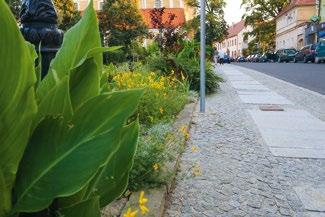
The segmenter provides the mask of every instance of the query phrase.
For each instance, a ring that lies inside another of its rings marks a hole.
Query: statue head
[[[42,22],[45,23],[53,24],[57,24],[57,14],[52,1],[50,0],[22,0],[22,6],[20,16],[21,19],[21,23]]]

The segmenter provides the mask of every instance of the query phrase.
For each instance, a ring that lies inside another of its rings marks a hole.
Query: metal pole
[[[205,79],[206,65],[206,34],[205,15],[205,0],[200,0],[200,54],[201,52],[200,58],[201,56],[200,65],[200,112],[204,113],[205,111],[205,95],[206,83]]]

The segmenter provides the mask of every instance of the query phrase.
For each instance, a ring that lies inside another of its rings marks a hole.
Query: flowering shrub
[[[141,100],[138,108],[139,118],[141,123],[149,125],[162,121],[171,120],[179,112],[180,112],[187,101],[188,93],[188,86],[187,82],[184,77],[180,81],[172,74],[168,76],[161,75],[153,72],[119,72],[112,76],[111,83],[113,89],[120,90],[138,88],[145,88],[144,94]]]
[[[167,161],[172,157],[173,150],[169,150],[166,145],[166,141],[171,138],[173,128],[170,124],[164,123],[160,123],[155,125],[148,128],[141,128],[138,146],[137,151],[135,157],[134,164],[130,174],[130,178],[129,185],[128,189],[132,191],[136,191],[144,189],[153,188],[161,185],[167,182],[170,174],[166,173],[164,175],[162,169]]]

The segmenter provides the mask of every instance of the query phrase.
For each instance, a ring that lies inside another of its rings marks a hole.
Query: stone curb
[[[172,173],[172,177],[170,178],[170,182],[163,186],[159,188],[147,190],[145,191],[145,195],[149,201],[147,205],[150,211],[147,215],[141,215],[141,213],[138,213],[137,217],[162,217],[164,213],[165,205],[167,197],[175,183],[175,178],[177,169],[179,164],[181,153],[182,152],[178,150],[183,148],[186,142],[185,136],[179,129],[184,126],[186,126],[188,130],[191,123],[193,112],[196,106],[196,103],[191,103],[186,105],[184,109],[181,111],[173,125],[174,130],[174,137],[176,138],[176,142],[179,146],[176,151],[177,155],[174,160],[168,162],[163,170],[165,170]],[[123,215],[129,207],[138,207],[138,203],[139,197],[140,192],[133,192],[130,197],[122,212]],[[175,139],[167,141],[167,148],[175,145]]]
[[[164,213],[167,196],[171,191],[175,183],[175,179],[182,152],[186,143],[186,139],[185,136],[179,129],[184,126],[186,126],[188,131],[189,130],[195,108],[196,108],[197,102],[193,102],[186,105],[183,110],[179,113],[176,120],[173,125],[174,132],[173,134],[174,139],[167,141],[166,146],[175,149],[175,137],[177,145],[175,152],[176,155],[174,159],[169,162],[168,161],[163,169],[161,170],[172,174],[169,183],[158,188],[153,189],[145,190],[145,196],[148,200],[147,206],[150,211],[147,215],[142,215],[139,211],[136,217],[162,217]],[[109,217],[118,216],[123,217],[123,213],[125,213],[129,207],[132,207],[133,209],[138,208],[138,203],[140,192],[133,192],[129,197],[129,199],[123,198],[114,202],[102,210],[102,217]]]

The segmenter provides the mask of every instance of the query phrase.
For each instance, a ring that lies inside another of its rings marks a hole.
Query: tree
[[[162,8],[154,8],[151,12],[150,14],[151,20],[152,25],[154,29],[158,29],[159,33],[157,34],[153,34],[152,38],[156,41],[159,47],[163,54],[167,55],[171,53],[177,53],[181,48],[181,41],[183,41],[186,36],[186,32],[182,30],[182,26],[177,26],[173,23],[176,18],[177,18],[175,14],[171,13],[168,14],[168,19],[164,20],[163,16],[165,12],[165,8],[164,7]]]
[[[58,16],[58,24],[60,29],[65,30],[69,29],[71,27],[76,23],[77,23],[80,18],[80,14],[79,13],[76,9],[72,0],[54,0],[53,3],[56,8]]]
[[[275,19],[278,15],[283,9],[291,0],[243,0],[241,5],[245,8],[245,13],[243,17],[246,26],[250,26],[254,29],[252,31],[246,34],[246,37],[251,36],[252,40],[249,44],[249,51],[252,52],[261,51],[274,50],[275,46],[276,23]]]
[[[222,41],[227,35],[227,31],[228,27],[226,22],[224,18],[224,10],[225,4],[226,4],[224,0],[206,0],[206,41],[208,45],[213,46],[213,43],[217,41]],[[200,8],[199,1],[195,0],[188,0],[188,5],[197,9],[197,15],[198,13]],[[200,17],[198,16],[191,21],[193,27],[197,29],[199,29],[199,21]],[[196,38],[199,38],[199,30],[196,34]]]
[[[130,47],[133,41],[145,36],[147,32],[147,28],[141,16],[136,4],[135,0],[106,0],[103,7],[102,11],[98,13],[100,31],[104,39],[104,44],[107,46],[112,46],[119,45],[123,46],[123,50],[125,55],[130,55]]]
[[[5,1],[9,6],[17,21],[19,18],[19,16],[21,4],[20,0],[5,0]]]

